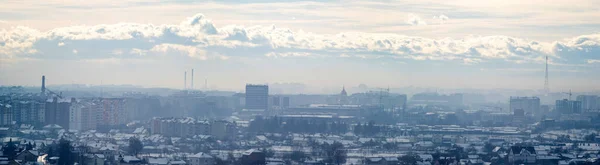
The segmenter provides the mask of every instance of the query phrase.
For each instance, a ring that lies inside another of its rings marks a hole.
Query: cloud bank
[[[467,36],[463,38],[444,38],[438,39],[394,34],[360,33],[319,34],[271,26],[245,26],[229,25],[218,27],[202,14],[197,14],[177,24],[164,24],[160,25],[131,23],[107,24],[88,26],[71,26],[42,31],[22,26],[0,30],[0,60],[5,61],[17,61],[21,59],[56,59],[67,60],[134,59],[158,57],[188,58],[192,60],[225,60],[238,57],[250,58],[281,57],[301,58],[315,56],[326,56],[334,58],[350,57],[369,58],[383,58],[391,60],[446,60],[471,65],[498,61],[514,63],[543,63],[545,56],[549,56],[553,64],[576,65],[597,65],[600,58],[600,34],[592,34],[573,37],[561,41],[543,42],[507,36]],[[415,15],[409,15],[408,25],[426,25],[425,21]],[[449,20],[447,16],[441,15],[436,18],[444,21]]]

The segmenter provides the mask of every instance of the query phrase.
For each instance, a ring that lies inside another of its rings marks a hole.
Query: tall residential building
[[[46,101],[45,110],[45,116],[46,120],[45,123],[46,125],[51,124],[55,124],[60,126],[65,129],[69,130],[69,121],[68,117],[70,116],[69,110],[71,105],[70,100],[63,99],[59,99],[56,97],[52,98],[54,99],[48,100]]]
[[[556,100],[555,108],[555,112],[556,111],[562,114],[568,114],[581,113],[582,111],[582,106],[581,101],[575,101],[564,99],[562,100]]]
[[[45,100],[41,97],[36,96],[32,95],[14,96],[0,96],[0,103],[3,107],[0,107],[0,126],[8,123],[12,126],[13,122],[18,125],[23,124],[27,124],[37,126],[42,126],[46,122],[45,109]]]
[[[45,122],[45,104],[43,101],[37,100],[28,100],[24,101],[16,100],[17,101],[13,101],[12,105],[13,111],[12,110],[13,116],[13,120],[15,120],[17,124],[28,124],[42,126]]]
[[[267,110],[268,108],[268,92],[269,90],[268,85],[259,85],[247,84],[246,86],[245,101],[245,105],[246,109],[262,109]]]
[[[92,130],[96,129],[97,121],[99,116],[97,112],[99,112],[101,108],[98,104],[96,104],[91,100],[75,100],[71,102],[69,121],[69,127],[70,129],[83,131],[88,130]]]
[[[4,104],[0,103],[0,126],[5,126],[12,125],[12,122],[15,120],[13,119],[12,106],[9,104]]]
[[[290,97],[286,96],[287,97],[283,97],[282,100],[282,104],[283,108],[289,108],[290,106]]]
[[[277,106],[277,107],[281,106],[280,101],[281,103],[281,98],[278,96],[273,96],[272,99],[272,104],[273,106]]]
[[[540,99],[537,97],[510,97],[510,111],[514,113],[516,109],[521,109],[523,110],[525,114],[531,114],[536,116],[540,116],[544,114],[540,114]]]
[[[127,114],[125,111],[125,99],[121,98],[104,98],[100,100],[100,111],[98,112],[100,117],[97,124],[103,126],[112,126],[116,125],[125,124],[129,121],[126,121]]]
[[[600,106],[598,102],[599,101],[599,97],[595,95],[580,95],[578,96],[577,96],[576,100],[581,102],[581,104],[582,110],[587,111],[597,110],[600,108],[597,106]]]

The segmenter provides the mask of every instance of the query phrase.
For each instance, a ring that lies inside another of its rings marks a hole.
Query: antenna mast
[[[549,86],[548,73],[548,56],[546,56],[546,60],[545,62],[546,66],[545,71],[545,76],[544,91],[546,95],[550,92]]]

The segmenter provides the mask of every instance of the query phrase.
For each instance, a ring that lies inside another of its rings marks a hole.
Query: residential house
[[[252,149],[245,151],[242,155],[241,161],[242,159],[242,164],[246,165],[250,165],[250,164],[254,165],[259,164],[266,164],[266,154],[258,150]]]
[[[40,152],[31,150],[25,150],[27,151],[23,151],[17,154],[15,158],[16,160],[20,160],[22,162],[36,162]]]
[[[148,161],[148,165],[167,165],[169,164],[169,160],[166,158],[149,158]]]
[[[521,163],[535,163],[536,161],[536,152],[533,146],[512,146],[509,152],[508,157],[510,163],[520,162]]]
[[[210,155],[201,152],[194,155],[188,156],[188,160],[187,164],[190,165],[212,165],[216,164],[216,162],[214,158]]]

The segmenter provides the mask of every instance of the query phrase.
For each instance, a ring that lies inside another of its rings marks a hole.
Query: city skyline
[[[217,89],[242,90],[245,83],[298,83],[319,87],[353,86],[365,83],[372,87],[403,87],[408,86],[425,87],[490,89],[503,88],[544,90],[545,56],[549,57],[549,87],[552,92],[565,91],[598,91],[600,82],[600,58],[598,54],[600,39],[598,32],[600,11],[594,8],[595,1],[542,3],[534,0],[526,4],[515,1],[494,1],[487,3],[460,1],[453,4],[439,1],[407,3],[403,2],[298,2],[294,1],[280,2],[263,1],[257,2],[146,2],[128,1],[107,3],[102,1],[65,3],[52,1],[42,4],[24,0],[24,2],[7,2],[0,8],[6,11],[0,18],[0,85],[18,85],[37,86],[41,75],[49,77],[49,84],[131,84],[150,87],[182,88],[183,78],[180,73],[194,69],[196,80],[206,79]],[[71,16],[68,11],[85,13]],[[44,17],[39,11],[50,13]],[[196,81],[195,87],[202,86]],[[342,11],[352,9],[352,13]],[[158,9],[162,12],[151,12]]]

